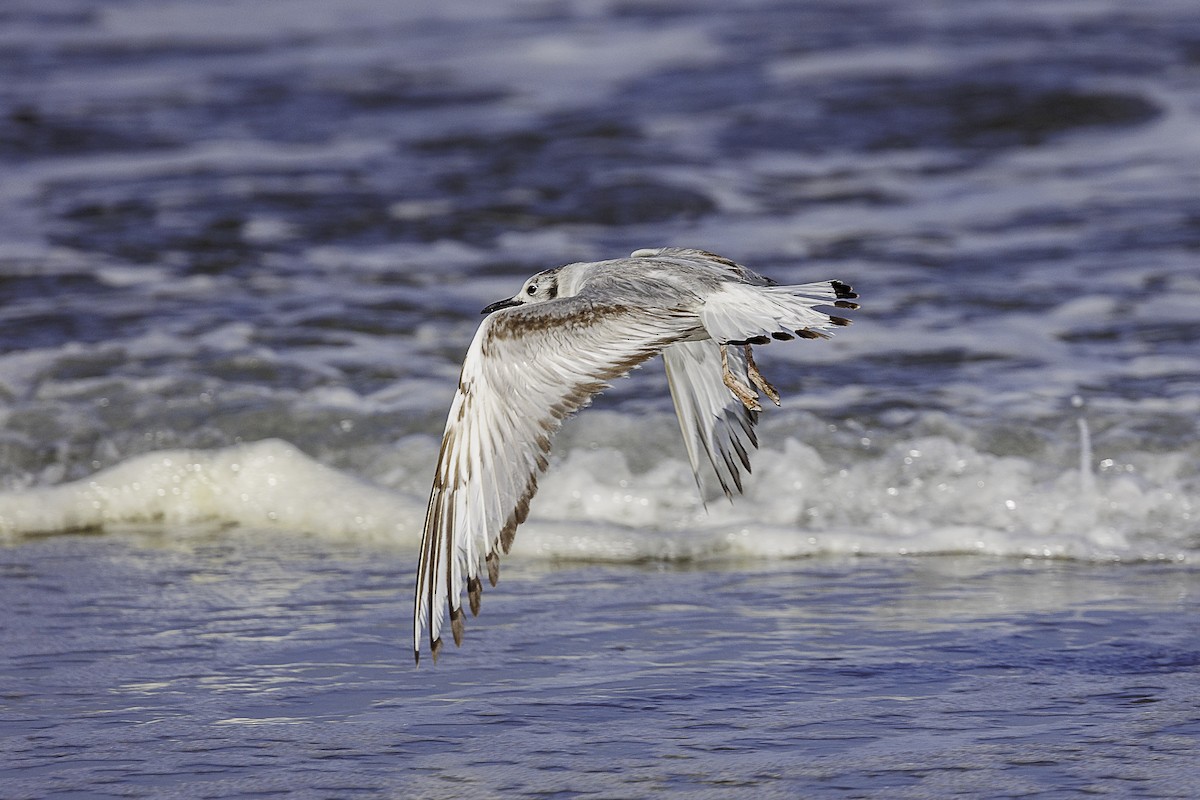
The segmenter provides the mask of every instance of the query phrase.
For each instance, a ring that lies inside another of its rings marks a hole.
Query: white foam
[[[133,523],[158,522],[168,526],[214,521],[254,528],[279,529],[384,542],[409,541],[420,533],[414,526],[420,511],[414,498],[367,483],[317,463],[295,447],[278,439],[214,450],[168,450],[140,455],[83,480],[52,487],[0,494],[0,536],[12,538],[20,535],[100,528]]]
[[[1102,455],[1095,470],[1055,469],[1026,458],[992,455],[944,435],[895,442],[883,451],[834,464],[810,445],[788,437],[758,453],[745,496],[730,503],[721,498],[702,505],[682,453],[658,456],[640,471],[630,467],[632,453],[612,447],[572,446],[551,466],[514,550],[515,557],[596,561],[715,561],[751,558],[790,558],[829,554],[929,555],[966,553],[1098,561],[1191,560],[1195,552],[1190,540],[1200,496],[1188,455],[1135,457],[1119,463]],[[299,531],[327,537],[417,547],[425,495],[385,488],[324,466],[283,441],[271,440],[215,450],[172,450],[141,455],[78,482],[0,495],[0,534],[5,537],[152,522],[171,527],[212,521],[257,529]],[[423,442],[396,448],[395,457],[406,469],[376,463],[382,475],[421,472],[434,451]],[[643,427],[650,432],[662,420],[650,420]]]
[[[945,437],[927,437],[895,444],[882,455],[839,468],[830,466],[814,449],[794,439],[760,453],[745,497],[732,504],[711,503],[707,513],[687,513],[687,467],[663,463],[647,474],[631,477],[619,454],[572,453],[544,482],[537,515],[604,521],[583,531],[536,523],[537,535],[519,538],[520,549],[553,558],[714,559],[734,557],[774,558],[830,554],[918,555],[960,553],[1100,560],[1187,560],[1193,548],[1187,543],[1197,496],[1183,456],[1171,465],[1158,458],[1154,475],[1138,475],[1135,467],[1120,476],[1081,474],[1075,468],[1050,471],[1031,460],[987,454]]]

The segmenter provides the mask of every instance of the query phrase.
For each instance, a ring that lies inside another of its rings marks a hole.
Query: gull
[[[538,476],[547,469],[552,437],[567,416],[587,405],[607,384],[661,352],[692,471],[701,487],[702,459],[708,462],[727,498],[742,490],[742,470],[750,471],[749,450],[758,446],[754,428],[761,408],[759,391],[779,405],[779,394],[758,370],[750,346],[795,339],[825,339],[830,328],[848,325],[850,320],[817,310],[818,306],[855,310],[857,296],[847,284],[835,280],[782,286],[730,260],[702,250],[669,247],[637,250],[629,258],[571,264],[533,274],[515,296],[486,306],[484,319],[467,350],[440,449],[422,535],[414,602],[414,655],[419,665],[424,628],[429,627],[429,652],[438,659],[447,609],[454,642],[460,646],[464,631],[463,589],[473,615],[479,612],[484,572],[493,587],[498,581],[500,552],[507,553],[537,489]]]

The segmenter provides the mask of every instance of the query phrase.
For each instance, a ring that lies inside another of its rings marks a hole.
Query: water
[[[317,797],[489,794],[844,796],[1196,796],[1200,510],[1200,21],[1190,3],[527,3],[261,2],[248,4],[12,0],[0,12],[0,557],[0,772],[7,797],[241,796],[272,791]],[[697,498],[659,364],[652,361],[565,428],[529,521],[461,649],[415,671],[405,644],[416,544],[439,434],[478,311],[545,267],[661,245],[704,246],[789,283],[837,277],[855,285],[865,307],[833,341],[770,344],[757,359],[785,400],[765,413],[753,478],[739,502]]]
[[[975,558],[816,560],[730,565],[713,569],[588,564],[548,567],[515,558],[463,650],[447,655],[436,669],[412,669],[393,564],[359,548],[296,535],[263,539],[248,532],[191,535],[147,529],[97,537],[52,537],[3,551],[6,607],[14,611],[5,679],[21,681],[6,699],[6,796],[243,796],[288,791],[307,796],[460,796],[464,792],[625,797],[747,791],[775,796],[1112,795],[1189,798],[1195,791],[1197,604],[1194,572],[1178,565],[1111,566]]]

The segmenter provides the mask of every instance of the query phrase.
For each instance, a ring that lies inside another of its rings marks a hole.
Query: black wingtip
[[[735,340],[727,340],[721,343],[722,345],[733,346],[758,345],[760,346],[770,343],[771,339],[767,336],[761,335],[757,335],[745,339]]]
[[[482,586],[479,577],[477,576],[468,579],[467,584],[468,595],[470,608],[473,616],[478,616],[481,605],[481,600]]]
[[[464,633],[464,614],[461,608],[450,608],[450,619],[453,638],[456,646],[461,646]]]
[[[858,299],[858,294],[854,292],[851,286],[840,281],[835,280],[830,282],[831,287],[834,289],[836,297],[840,299]]]

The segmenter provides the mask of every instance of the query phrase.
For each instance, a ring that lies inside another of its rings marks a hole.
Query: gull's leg
[[[744,351],[747,362],[747,368],[748,376],[754,385],[771,399],[776,406],[781,406],[779,393],[760,373],[753,358],[751,345],[744,345]]]
[[[744,406],[748,411],[761,411],[761,406],[758,401],[758,396],[751,388],[740,381],[732,374],[728,366],[727,345],[720,345],[723,382]]]

